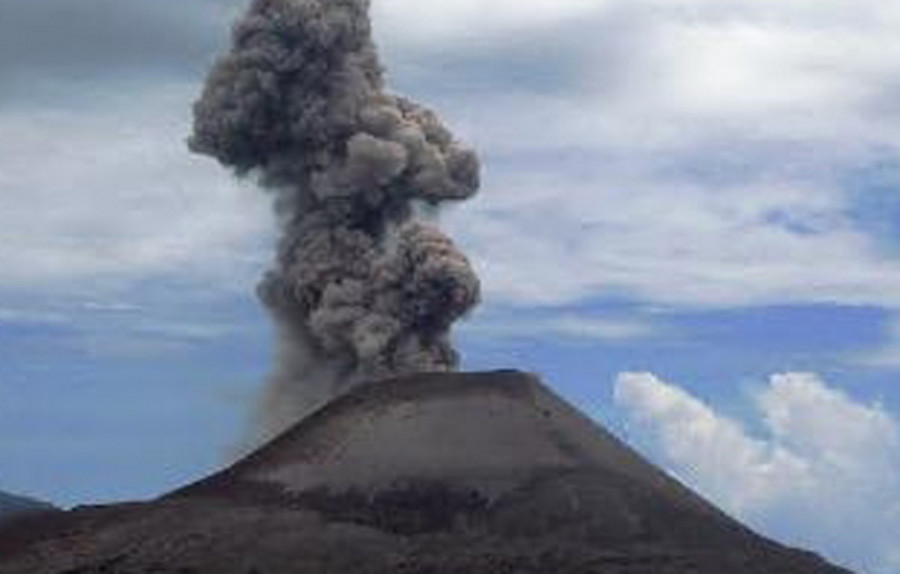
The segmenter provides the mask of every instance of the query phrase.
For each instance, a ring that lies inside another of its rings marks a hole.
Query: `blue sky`
[[[437,108],[458,135],[477,147],[485,163],[483,191],[474,200],[443,213],[441,220],[470,254],[483,279],[486,302],[456,333],[466,369],[519,368],[540,372],[549,384],[681,479],[763,532],[866,571],[888,573],[900,570],[900,548],[890,535],[900,529],[900,321],[900,9],[876,0],[509,0],[424,3],[414,0],[374,0],[375,30],[393,89]],[[64,505],[153,496],[210,472],[238,451],[271,359],[272,333],[252,289],[268,263],[274,234],[266,195],[185,149],[192,101],[242,2],[234,0],[190,0],[174,4],[134,0],[0,0],[0,489],[40,496]],[[822,519],[823,504],[842,520]]]

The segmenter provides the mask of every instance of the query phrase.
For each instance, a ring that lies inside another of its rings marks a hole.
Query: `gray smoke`
[[[473,152],[457,143],[431,110],[385,91],[383,74],[371,36],[368,0],[256,0],[233,29],[232,50],[215,64],[196,107],[191,150],[212,156],[241,175],[251,175],[273,193],[282,234],[274,267],[260,283],[259,292],[280,330],[277,367],[268,388],[263,415],[266,434],[276,432],[358,381],[400,374],[454,369],[459,362],[449,338],[451,324],[478,304],[480,284],[471,266],[446,235],[414,217],[418,210],[474,196],[479,185],[479,161]]]

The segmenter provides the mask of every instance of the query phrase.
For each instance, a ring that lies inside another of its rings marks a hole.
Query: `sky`
[[[441,221],[470,255],[483,280],[484,304],[455,332],[466,370],[516,367],[540,373],[549,385],[687,484],[766,535],[813,550],[861,572],[896,573],[900,563],[900,335],[900,5],[874,0],[514,0],[436,2],[373,0],[376,36],[392,90],[432,106],[483,157],[485,182],[478,198],[441,213]],[[271,260],[274,228],[267,195],[186,149],[191,109],[210,63],[227,45],[229,24],[243,9],[239,0],[40,0],[0,0],[0,489],[40,497],[66,506],[155,496],[219,468],[238,453],[273,352],[270,323],[254,296],[254,285]]]

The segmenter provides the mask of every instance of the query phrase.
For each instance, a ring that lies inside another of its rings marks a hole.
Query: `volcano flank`
[[[224,471],[151,502],[87,508],[21,519],[0,530],[0,574],[188,573],[245,574],[468,573],[847,573],[810,553],[787,548],[757,535],[649,463],[623,443],[559,398],[531,375],[504,371],[479,374],[423,374],[359,385],[312,414],[267,445]]]

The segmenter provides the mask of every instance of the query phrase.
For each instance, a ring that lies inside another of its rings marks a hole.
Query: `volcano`
[[[327,404],[263,448],[224,471],[153,501],[87,509],[21,519],[0,530],[0,574],[211,573],[220,574],[575,573],[848,573],[807,552],[789,548],[759,536],[657,468],[549,390],[534,376],[512,371],[477,374],[424,374],[361,385]]]

